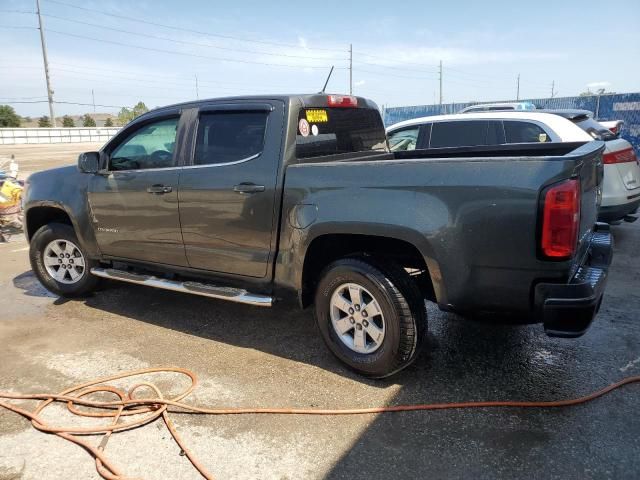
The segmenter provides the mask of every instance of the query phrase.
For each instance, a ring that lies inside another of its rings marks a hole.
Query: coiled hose
[[[94,380],[69,388],[58,394],[16,394],[0,392],[0,398],[8,400],[38,400],[42,401],[32,412],[7,402],[0,402],[0,406],[30,419],[34,427],[42,432],[54,434],[80,446],[90,453],[95,460],[97,472],[106,480],[130,480],[104,453],[107,442],[113,433],[146,425],[161,417],[178,445],[198,472],[207,480],[214,478],[194,456],[186,446],[176,430],[169,416],[169,412],[214,415],[251,414],[296,415],[351,415],[448,409],[509,407],[514,408],[544,408],[567,407],[587,403],[623,386],[640,381],[640,376],[630,376],[584,396],[571,399],[548,401],[484,401],[422,404],[364,408],[340,409],[268,408],[205,408],[180,402],[193,391],[197,383],[197,375],[186,369],[175,367],[163,367],[134,370]],[[171,398],[165,398],[159,388],[151,382],[140,381],[125,391],[105,383],[137,376],[160,373],[172,373],[184,375],[191,380],[191,384],[184,390]],[[54,426],[44,421],[41,417],[43,410],[54,402],[65,402],[70,412],[81,417],[112,418],[111,424],[88,427]],[[84,397],[99,392],[107,392],[116,396],[118,400],[107,402],[91,401]],[[82,436],[103,434],[102,440],[96,448]],[[146,398],[135,398],[135,393],[142,389],[151,390],[155,396]],[[135,415],[143,415],[143,417],[128,421],[121,419]],[[90,410],[78,410],[78,406],[90,407]]]

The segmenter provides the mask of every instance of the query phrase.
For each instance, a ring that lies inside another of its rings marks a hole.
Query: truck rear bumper
[[[542,320],[545,331],[549,336],[570,338],[581,336],[588,329],[599,309],[607,280],[608,269],[611,262],[613,246],[613,239],[609,231],[609,225],[599,223],[596,227],[584,264],[579,267],[571,280],[567,284],[547,283],[536,284],[534,299],[537,318]]]

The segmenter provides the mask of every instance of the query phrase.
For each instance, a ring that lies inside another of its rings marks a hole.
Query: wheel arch
[[[43,226],[52,223],[60,223],[70,225],[77,233],[77,229],[72,220],[71,216],[64,207],[54,204],[48,204],[44,203],[30,208],[25,212],[25,233],[28,241],[31,241],[35,232]]]
[[[438,300],[438,277],[434,279],[433,270],[439,270],[437,264],[412,242],[406,238],[401,238],[394,236],[345,232],[338,233],[325,233],[317,235],[309,242],[305,251],[300,280],[299,297],[300,304],[304,308],[312,304],[315,289],[320,279],[320,275],[326,266],[340,258],[357,255],[379,257],[394,261],[403,267],[413,269],[424,297],[434,301]],[[418,279],[418,271],[422,275]]]

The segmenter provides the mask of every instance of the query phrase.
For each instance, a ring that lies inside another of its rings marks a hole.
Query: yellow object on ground
[[[20,203],[21,198],[23,190],[22,186],[9,180],[5,180],[0,189],[0,207],[5,207],[13,206]]]

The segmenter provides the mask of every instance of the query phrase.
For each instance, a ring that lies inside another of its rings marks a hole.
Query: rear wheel
[[[30,261],[33,270],[40,282],[51,292],[64,297],[72,297],[85,295],[94,290],[98,283],[99,279],[90,273],[90,269],[97,265],[97,261],[89,259],[81,247],[72,227],[64,224],[53,223],[41,227],[34,235],[30,243]]]
[[[406,272],[398,265],[377,261],[368,257],[339,259],[326,268],[316,291],[315,304],[316,321],[323,338],[329,349],[342,361],[352,369],[368,377],[379,378],[388,376],[404,368],[414,360],[423,342],[427,328],[427,322],[423,299],[418,288]]]

